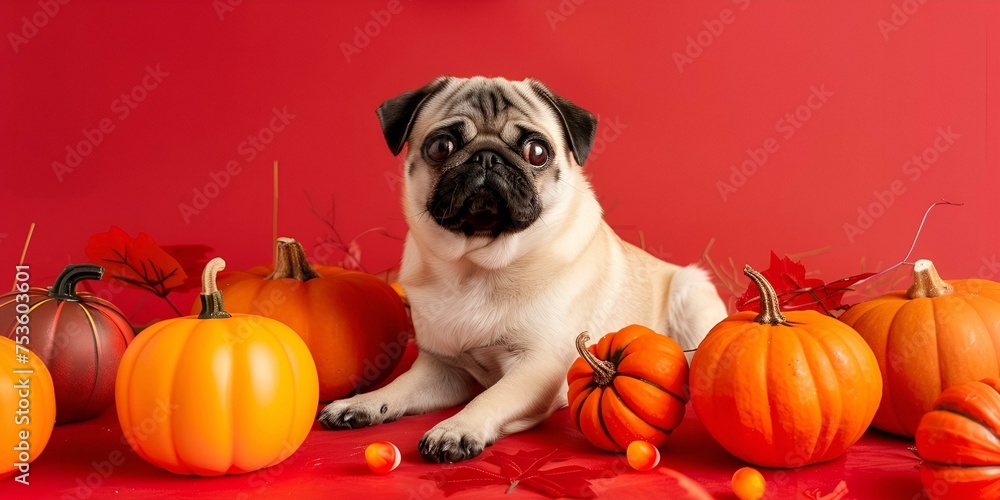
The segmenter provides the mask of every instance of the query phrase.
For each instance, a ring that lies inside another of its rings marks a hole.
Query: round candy
[[[368,467],[373,471],[380,474],[385,474],[392,471],[399,466],[401,460],[401,456],[397,447],[389,442],[381,441],[370,444],[365,450],[365,457]]]
[[[744,467],[735,472],[732,479],[732,485],[735,495],[741,500],[758,500],[763,497],[765,490],[765,481],[761,473],[752,467]]]
[[[653,469],[659,464],[660,458],[660,453],[658,449],[650,443],[643,441],[633,441],[628,445],[626,453],[627,460],[630,466],[635,469],[641,471],[647,471]]]

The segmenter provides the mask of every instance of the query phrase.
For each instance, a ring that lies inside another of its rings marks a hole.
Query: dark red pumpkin
[[[56,423],[64,423],[88,419],[98,414],[113,403],[117,370],[124,351],[134,337],[133,329],[121,312],[112,303],[85,292],[76,292],[77,281],[102,278],[104,269],[95,264],[75,264],[66,267],[51,288],[32,287],[27,292],[29,299],[29,347],[48,367],[54,383],[56,402]],[[16,329],[16,294],[8,293],[0,297],[0,335],[16,340],[24,335]]]

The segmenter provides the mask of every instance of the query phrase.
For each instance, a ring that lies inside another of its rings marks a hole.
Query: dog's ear
[[[419,89],[406,92],[399,96],[385,101],[377,108],[376,113],[380,121],[385,139],[393,155],[398,155],[401,151],[408,138],[412,126],[422,105],[433,95],[442,88],[450,77],[442,76]]]
[[[595,137],[597,126],[597,120],[592,113],[553,93],[541,83],[535,80],[529,80],[529,84],[538,95],[552,106],[564,129],[569,146],[578,164],[582,166],[585,162],[588,156]]]

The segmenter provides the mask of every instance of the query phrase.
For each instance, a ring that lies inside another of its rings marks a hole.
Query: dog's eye
[[[443,135],[432,139],[426,146],[426,154],[431,160],[440,162],[446,159],[455,149],[455,143],[453,139],[445,135]]]
[[[542,166],[547,162],[548,156],[548,150],[543,142],[536,140],[532,140],[525,143],[522,149],[522,157],[530,164],[534,166]]]

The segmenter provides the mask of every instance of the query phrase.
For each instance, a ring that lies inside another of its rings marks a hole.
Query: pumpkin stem
[[[762,274],[755,270],[750,265],[745,265],[744,274],[757,286],[760,296],[761,312],[755,317],[754,321],[760,324],[768,324],[772,325],[787,324],[787,320],[780,310],[779,303],[775,290]]]
[[[586,344],[589,339],[588,332],[583,332],[576,338],[576,348],[581,357],[590,365],[594,372],[594,381],[598,387],[603,388],[610,384],[616,373],[614,364],[605,360],[601,360],[596,357],[587,349]]]
[[[263,279],[270,280],[284,278],[292,278],[301,281],[308,281],[308,280],[322,277],[308,263],[302,245],[293,238],[279,237],[277,240],[277,246],[275,264],[274,270]]]
[[[209,261],[204,268],[202,276],[202,291],[200,295],[202,311],[198,317],[200,319],[222,319],[232,317],[229,313],[224,310],[223,303],[223,297],[217,286],[217,274],[226,267],[225,261],[221,258],[216,257]]]
[[[93,264],[72,264],[65,267],[63,271],[57,277],[54,284],[49,290],[48,296],[55,299],[73,301],[80,301],[81,299],[77,294],[75,289],[78,282],[82,280],[100,280],[103,276],[104,272],[104,268],[99,265]]]
[[[914,265],[914,283],[907,291],[907,298],[912,299],[930,297],[936,297],[948,294],[954,290],[952,285],[942,280],[932,262],[926,259],[920,259]]]

